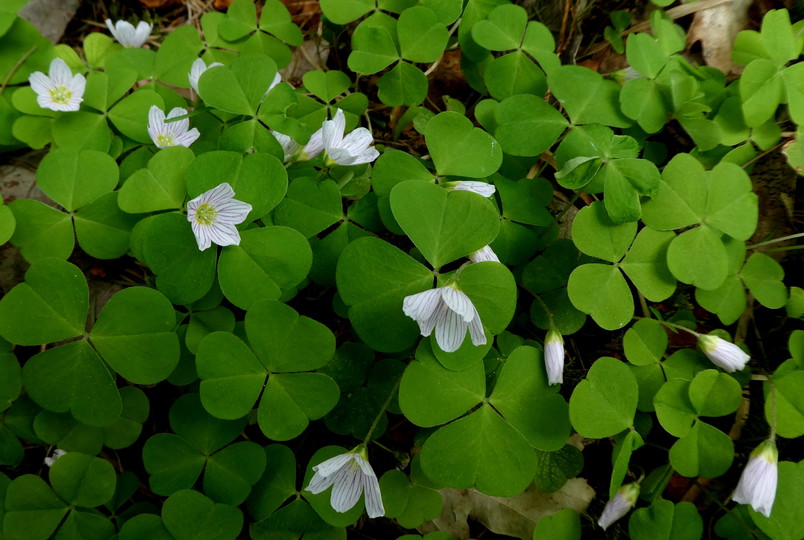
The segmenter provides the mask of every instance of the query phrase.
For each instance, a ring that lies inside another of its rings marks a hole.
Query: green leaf
[[[475,178],[483,178],[491,175],[497,170],[502,162],[502,151],[498,142],[486,132],[473,126],[471,121],[464,116],[454,112],[445,112],[437,115],[428,122],[425,132],[425,139],[439,175],[451,175]]]
[[[184,88],[189,88],[188,74],[193,63],[203,49],[204,46],[197,30],[188,26],[179,26],[171,31],[165,38],[158,50],[154,64],[154,71],[157,79],[169,85]]]
[[[169,495],[178,491],[194,485],[202,471],[205,463],[205,458],[185,440],[171,433],[159,433],[149,438],[145,443],[142,450],[143,463],[146,470],[150,475],[149,482],[150,487],[153,492],[160,495]]]
[[[773,381],[775,395],[767,397],[765,401],[765,417],[769,421],[776,419],[778,435],[789,438],[801,437],[804,433],[804,400],[800,391],[801,385],[804,381],[804,371],[797,370],[787,374],[775,376]],[[767,382],[765,384],[766,396],[769,391]]]
[[[543,451],[556,451],[563,447],[571,431],[569,420],[567,402],[557,392],[558,387],[548,385],[542,351],[533,347],[523,346],[514,350],[507,359],[499,375],[489,402],[505,419],[523,435],[533,447]]]
[[[636,71],[649,79],[655,79],[668,60],[658,40],[646,33],[640,33],[629,36],[626,43],[626,57],[631,67]]]
[[[537,469],[534,481],[539,489],[547,493],[554,493],[563,487],[569,479],[578,475],[583,468],[584,460],[580,451],[572,445],[566,445],[561,449],[554,452],[546,452],[536,451],[537,463]]]
[[[331,180],[318,181],[312,178],[302,177],[292,181],[288,187],[287,196],[276,207],[273,213],[274,223],[294,228],[307,238],[314,236],[339,221],[344,219],[342,202],[338,186]]]
[[[637,121],[638,125],[649,134],[658,132],[662,129],[669,115],[669,106],[656,81],[643,78],[636,78],[627,81],[620,92],[619,103],[622,111],[627,117]]]
[[[71,263],[52,258],[39,260],[26,271],[25,282],[18,284],[0,300],[0,334],[10,342],[20,345],[40,345],[76,337],[84,333],[89,297],[87,283],[81,271]]]
[[[54,143],[61,149],[67,149],[79,151],[84,149],[105,152],[109,150],[112,135],[109,129],[105,116],[88,112],[78,111],[72,114],[59,116],[55,119],[52,126]]]
[[[398,20],[398,33],[401,57],[415,63],[427,63],[436,61],[444,51],[450,34],[445,25],[440,22],[436,14],[429,8],[422,6],[414,6],[403,11]]]
[[[715,289],[723,284],[727,276],[728,266],[727,254],[722,242],[720,234],[710,227],[705,225],[684,232],[671,242],[667,252],[667,258],[668,266],[674,277],[683,282],[692,284],[702,289],[709,290]]]
[[[367,237],[355,240],[345,247],[338,262],[336,277],[339,292],[344,302],[349,308],[349,317],[356,332],[365,343],[376,350],[387,352],[401,351],[413,345],[419,335],[419,328],[413,320],[404,315],[402,307],[403,298],[433,286],[433,274],[422,265],[395,247],[377,238]]]
[[[69,410],[76,419],[91,426],[102,427],[110,425],[117,420],[121,413],[122,405],[121,398],[111,374],[98,356],[85,340],[71,342],[40,353],[28,360],[23,369],[23,381],[31,398],[44,408],[56,412],[65,412]]]
[[[770,519],[752,509],[749,510],[751,518],[758,527],[772,538],[782,540],[794,540],[804,534],[804,517],[802,513],[801,505],[797,503],[804,494],[802,488],[804,484],[804,467],[801,462],[797,463],[783,461],[778,464],[778,485],[773,509]]]
[[[461,290],[467,294],[478,311],[486,328],[496,335],[502,332],[508,327],[514,315],[517,294],[515,281],[513,276],[506,266],[492,262],[485,262],[472,264],[464,268],[456,278]]]
[[[246,230],[241,235],[241,242],[239,246],[227,246],[222,251],[218,266],[218,277],[222,291],[228,300],[241,309],[248,309],[255,301],[263,299],[276,300],[302,282],[309,272],[312,262],[312,254],[309,244],[304,237],[293,229],[285,227],[266,227]]]
[[[480,249],[489,244],[496,236],[499,229],[499,215],[488,199],[471,192],[455,190],[449,191],[429,183],[414,181],[408,181],[395,186],[391,194],[391,206],[395,219],[431,264],[437,268]]]
[[[266,368],[272,372],[277,373],[314,370],[326,365],[333,357],[335,350],[335,338],[331,331],[321,323],[307,317],[301,316],[291,307],[275,301],[261,300],[251,305],[246,315],[245,324],[249,342],[257,357]]]
[[[255,116],[260,103],[263,99],[275,76],[277,66],[271,58],[263,54],[245,53],[239,56],[228,66],[217,66],[207,69],[200,78],[198,84],[200,96],[208,106],[235,114]]]
[[[725,433],[701,421],[697,421],[689,433],[677,441],[671,448],[669,454],[671,465],[681,476],[714,478],[725,473],[731,465],[734,455],[733,442]]]
[[[682,502],[675,505],[671,502],[663,499],[656,499],[650,507],[636,509],[629,521],[628,527],[630,535],[633,540],[651,540],[660,539],[697,540],[703,537],[704,526],[703,521],[694,505],[689,502]]]
[[[336,24],[342,25],[353,21],[359,18],[374,9],[375,5],[371,0],[323,0],[321,3],[321,8],[326,17]]]
[[[238,505],[244,502],[248,496],[252,487],[261,477],[266,467],[265,453],[261,446],[251,441],[241,441],[229,445],[207,458],[206,468],[203,482],[204,492],[216,501],[233,505]]]
[[[485,405],[469,415],[442,428],[431,435],[425,442],[421,452],[422,467],[427,477],[438,484],[459,489],[474,487],[484,494],[495,496],[512,496],[521,492],[530,484],[536,469],[536,460],[532,449],[525,438],[514,428],[503,420],[490,406]],[[463,448],[460,453],[454,452],[457,447]]]
[[[121,291],[113,296],[107,303],[94,326],[90,335],[91,342],[107,363],[121,375],[132,382],[139,384],[154,384],[167,378],[174,371],[179,359],[179,346],[178,339],[174,331],[176,324],[175,313],[171,304],[167,298],[156,290],[143,287],[132,287]]]
[[[427,78],[420,69],[405,61],[401,61],[389,71],[381,76],[377,83],[378,91],[378,96],[383,103],[390,106],[413,106],[421,104],[427,96],[428,86]]]
[[[39,165],[37,172],[37,184],[52,199],[69,211],[73,211],[90,203],[116,186],[118,181],[118,170],[116,162],[105,153],[92,150],[59,149],[49,152]]]
[[[109,110],[108,117],[110,121],[121,133],[137,142],[147,144],[154,144],[147,130],[148,120],[148,112],[153,105],[165,110],[165,100],[157,93],[151,90],[139,89],[122,99]]]
[[[15,400],[19,397],[22,386],[20,365],[13,353],[0,353],[0,411],[4,411],[8,409]]]
[[[742,103],[742,109],[746,124],[750,127],[756,127],[762,125],[773,116],[783,97],[783,83],[777,67],[772,61],[759,58],[747,65],[739,81],[739,90]]]
[[[606,212],[604,205],[599,202],[595,202],[589,206],[585,207],[576,215],[572,228],[572,239],[578,249],[588,255],[615,263],[621,259],[633,240],[637,227],[636,222],[614,223]]]
[[[667,231],[663,232],[644,227],[638,234],[625,258],[621,262],[620,267],[643,295],[650,301],[659,302],[668,298],[676,291],[676,281],[669,269],[667,263],[667,252],[670,244],[675,237],[674,233]]]
[[[536,539],[548,538],[556,540],[581,540],[581,526],[580,517],[574,509],[570,508],[565,508],[555,513],[542,517],[537,523],[533,538]]]
[[[162,149],[150,159],[147,168],[138,170],[128,178],[120,189],[118,202],[121,210],[132,213],[141,213],[181,208],[185,200],[186,190],[184,176],[187,168],[194,158],[193,152],[187,148],[180,146]]]
[[[666,331],[660,323],[652,319],[641,319],[626,331],[623,341],[623,346],[626,357],[629,362],[637,366],[647,366],[660,362],[668,345],[668,339]]]
[[[3,532],[5,537],[12,540],[47,540],[57,528],[70,508],[57,496],[46,482],[37,476],[26,474],[14,479],[8,486],[5,496],[5,515],[3,525]]]
[[[550,204],[553,194],[553,186],[546,180],[525,178],[515,181],[500,177],[495,179],[495,185],[500,194],[503,205],[503,216],[516,222],[539,226],[545,226],[553,223],[553,218],[546,207]]]
[[[643,204],[644,222],[651,228],[662,230],[669,230],[681,228],[701,222],[706,212],[708,192],[704,169],[700,162],[688,154],[677,154],[664,168],[658,191],[654,197]]]
[[[442,505],[442,495],[431,488],[420,485],[408,480],[407,476],[399,470],[390,470],[381,476],[379,481],[385,509],[385,516],[396,520],[404,528],[414,528],[420,526],[423,522],[435,518],[440,513]]]
[[[352,84],[350,77],[341,71],[335,70],[324,71],[316,70],[306,72],[303,76],[302,81],[305,88],[318,98],[327,103],[331,102],[350,88]]]
[[[353,72],[364,74],[372,74],[384,69],[399,59],[399,55],[396,44],[389,29],[384,26],[373,26],[367,23],[369,18],[356,28],[352,36],[352,51],[348,59],[348,66]]]
[[[6,208],[10,209],[16,223],[10,242],[19,248],[26,260],[32,263],[45,258],[54,257],[61,259],[67,259],[73,252],[75,241],[74,232],[70,215],[49,206],[41,202],[30,199],[18,199],[10,202]]]
[[[84,207],[73,216],[76,234],[80,246],[88,255],[100,259],[114,259],[125,255],[130,250],[130,231],[139,220],[138,216],[132,216],[121,211],[118,205],[118,192],[110,192]]]
[[[610,218],[616,223],[636,221],[642,216],[640,196],[653,196],[659,188],[660,178],[658,170],[652,162],[644,159],[618,159],[609,161],[605,166],[602,172],[604,180],[605,206]]]
[[[277,37],[286,43],[293,46],[298,46],[302,44],[303,40],[303,36],[301,30],[292,21],[291,16],[287,8],[284,4],[277,0],[268,0],[263,7],[259,23],[259,28]]]
[[[710,173],[709,195],[707,199],[705,214],[706,223],[738,240],[748,240],[756,229],[758,212],[758,196],[752,192],[752,183],[744,169],[736,164],[721,161]]]
[[[513,96],[503,100],[495,109],[495,119],[497,126],[494,131],[494,135],[505,153],[516,156],[535,156],[540,155],[546,150],[550,148],[564,131],[568,124],[563,115],[549,105],[540,97],[528,94]]]
[[[485,375],[482,363],[476,363],[461,371],[452,371],[442,366],[434,356],[428,340],[423,340],[416,351],[416,359],[408,365],[402,378],[399,390],[399,405],[404,415],[414,424],[423,427],[433,427],[450,421],[465,413],[482,401],[485,395]]]
[[[617,437],[615,440],[617,441],[612,456],[613,466],[609,490],[609,499],[614,498],[619,490],[628,471],[631,457],[633,452],[644,445],[643,439],[636,430],[628,430],[623,438]]]
[[[295,374],[272,374],[268,380],[258,411],[258,420],[261,430],[271,439],[280,441],[289,440],[301,434],[309,426],[309,421],[321,418],[335,407],[339,398],[339,390],[336,383],[328,376],[318,373],[297,373]]]
[[[619,99],[620,89],[614,81],[606,80],[597,72],[582,66],[566,65],[551,71],[548,75],[548,81],[550,88],[569,116],[574,125],[599,123],[608,126],[623,128],[631,126],[631,121],[621,113]]]
[[[689,397],[698,415],[710,417],[724,416],[737,410],[742,398],[742,393],[740,383],[730,375],[712,369],[699,372],[692,381],[689,388]]]
[[[49,478],[55,492],[70,504],[85,507],[97,507],[108,502],[114,494],[116,482],[116,477],[114,469],[108,461],[88,455],[75,452],[70,452],[55,461],[50,470]]]
[[[756,299],[765,307],[776,309],[783,307],[787,301],[787,287],[783,284],[784,271],[781,265],[769,256],[762,253],[755,252],[749,258],[741,271],[740,276]]]
[[[239,534],[243,525],[243,517],[241,512],[233,505],[215,503],[205,496],[193,490],[183,490],[175,493],[166,500],[162,509],[162,514],[164,526],[173,535],[176,540],[199,540],[203,538],[207,540],[234,540]]]
[[[486,67],[483,77],[490,95],[497,100],[503,100],[519,94],[532,94],[538,97],[543,97],[547,89],[547,82],[543,71],[522,51],[516,51],[491,60]]]
[[[585,379],[576,386],[570,399],[569,416],[573,426],[583,437],[598,438],[612,436],[632,425],[638,397],[638,389],[635,377],[625,363],[610,357],[602,357],[594,362]]]
[[[478,45],[490,50],[497,51],[516,49],[520,47],[528,18],[525,9],[518,5],[506,4],[494,8],[488,15],[487,20],[482,20],[473,25],[471,29],[472,37]]]
[[[145,260],[157,277],[156,282],[158,290],[167,296],[172,303],[187,305],[201,298],[211,289],[215,276],[216,249],[199,250],[189,223],[184,215],[176,213],[165,213],[150,218],[142,236],[142,247]]]
[[[690,399],[690,381],[681,379],[673,379],[668,373],[668,381],[664,383],[655,395],[653,401],[657,417],[661,425],[667,432],[676,437],[684,437],[690,432],[695,422],[697,414],[694,406]]]
[[[286,446],[279,444],[269,444],[264,449],[266,463],[270,463],[260,480],[253,486],[251,494],[247,502],[249,513],[255,520],[263,520],[272,514],[290,497],[296,493],[296,459],[292,451]]]
[[[579,310],[592,316],[596,323],[606,330],[613,330],[621,328],[632,319],[634,311],[634,305],[632,293],[620,270],[612,265],[586,264],[575,269],[570,276],[567,290],[573,305]]]

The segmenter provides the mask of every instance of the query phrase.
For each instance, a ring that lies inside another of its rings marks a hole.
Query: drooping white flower
[[[78,111],[84,95],[86,80],[84,76],[80,74],[73,75],[70,69],[62,59],[56,58],[51,61],[49,68],[49,76],[41,72],[34,72],[29,77],[30,86],[37,95],[37,102],[40,107],[56,111]]]
[[[544,346],[544,358],[548,382],[551,385],[563,383],[564,353],[564,342],[560,333],[552,327],[546,335]]]
[[[487,262],[501,262],[491,247],[487,245],[479,250],[476,251],[468,255],[468,257],[472,263]]]
[[[713,335],[698,335],[698,345],[700,349],[712,363],[728,372],[742,371],[751,357],[736,345]]]
[[[640,488],[637,483],[630,483],[621,487],[612,499],[608,501],[598,521],[598,525],[605,531],[610,525],[624,516],[636,503],[639,494]]]
[[[200,135],[199,131],[195,128],[189,129],[189,119],[186,118],[172,122],[166,122],[165,112],[155,105],[150,108],[149,113],[148,132],[155,145],[159,148],[164,148],[176,146],[180,146],[189,147]],[[188,111],[184,108],[176,107],[171,110],[167,116],[167,120],[181,116],[188,115]]]
[[[476,193],[484,197],[491,197],[496,192],[496,188],[493,184],[477,181],[460,181],[456,182],[448,182],[444,184],[446,187],[450,187],[455,190],[468,191]]]
[[[190,201],[187,205],[187,218],[190,223],[199,248],[202,251],[208,248],[213,243],[221,246],[240,245],[240,235],[235,226],[243,222],[252,208],[250,204],[233,199],[235,194],[231,186],[227,183],[223,183]]]
[[[359,127],[344,137],[345,125],[345,117],[342,110],[338,109],[333,120],[324,121],[321,128],[323,145],[330,161],[340,165],[355,165],[372,162],[379,156],[379,152],[372,146],[373,138],[368,129]]]
[[[111,19],[105,19],[105,23],[111,34],[119,43],[125,47],[130,47],[137,48],[142,46],[148,38],[152,30],[153,25],[144,21],[140,21],[136,28],[130,23],[123,20],[118,20],[113,25]]]
[[[67,451],[57,448],[49,455],[44,458],[44,463],[47,467],[51,467],[60,457],[67,454]]]
[[[193,90],[198,94],[198,82],[201,76],[207,69],[218,66],[222,66],[223,64],[219,62],[214,62],[208,65],[200,57],[192,63],[188,78],[189,82]]]
[[[284,155],[283,163],[287,163],[292,160],[299,149],[298,143],[290,137],[284,134],[272,130],[271,132],[277,140],[282,148]]]
[[[460,347],[464,340],[468,329],[472,343],[477,346],[486,344],[486,337],[480,317],[470,298],[465,293],[450,285],[442,287],[425,291],[406,297],[403,302],[403,312],[418,323],[421,334],[427,338],[435,328],[436,341],[439,347],[446,352],[454,352]]]
[[[741,504],[750,504],[754,510],[770,518],[776,494],[778,481],[778,451],[774,441],[766,440],[751,453],[749,461],[744,470],[733,495],[732,499]]]
[[[315,473],[305,490],[315,494],[320,493],[333,485],[330,500],[333,509],[341,513],[346,512],[356,505],[361,494],[365,494],[365,505],[368,516],[374,518],[383,516],[385,511],[377,478],[367,459],[364,448],[357,452],[353,451],[338,455],[323,462],[313,467]]]

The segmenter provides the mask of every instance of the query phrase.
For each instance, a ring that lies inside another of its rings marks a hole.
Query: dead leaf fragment
[[[697,11],[687,34],[687,46],[691,46],[697,42],[701,44],[703,60],[708,65],[719,69],[725,73],[738,73],[742,71],[742,67],[735,64],[730,57],[736,35],[745,27],[747,20],[747,11],[753,0],[734,0],[710,8]]]

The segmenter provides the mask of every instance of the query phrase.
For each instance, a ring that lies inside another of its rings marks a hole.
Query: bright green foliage
[[[703,521],[692,503],[686,502],[675,504],[663,499],[656,499],[650,507],[637,509],[630,518],[628,526],[631,537],[636,540],[645,540],[660,537],[676,538],[690,540],[701,538],[703,531]]]
[[[482,178],[490,175],[498,169],[502,161],[502,151],[498,142],[486,132],[472,126],[471,121],[455,112],[446,112],[437,115],[427,123],[425,138],[438,174],[462,176],[473,178]]]
[[[380,478],[380,485],[387,517],[395,518],[401,526],[409,529],[417,527],[425,521],[432,519],[439,515],[442,505],[442,500],[440,494],[430,487],[409,480],[405,474],[397,470],[390,470]]]
[[[574,428],[584,436],[599,438],[613,435],[632,425],[637,401],[637,385],[635,379],[625,364],[613,358],[603,357],[594,362],[585,380],[578,384],[570,400],[570,419]]]

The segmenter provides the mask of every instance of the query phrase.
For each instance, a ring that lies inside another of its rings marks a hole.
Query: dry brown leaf
[[[450,534],[459,540],[470,538],[469,526],[466,520],[470,518],[481,523],[494,533],[530,540],[537,523],[543,517],[557,512],[565,508],[572,508],[580,513],[586,509],[596,494],[583,477],[570,480],[556,493],[544,493],[532,484],[526,491],[515,497],[494,497],[483,494],[474,489],[466,490],[459,490],[448,488],[440,490],[443,498],[442,512],[437,518],[422,525],[419,530],[424,533],[439,530]]]
[[[697,42],[701,43],[703,60],[708,65],[719,69],[725,73],[738,73],[742,71],[742,67],[732,63],[731,54],[735,37],[745,26],[747,21],[747,11],[753,0],[734,0],[729,2],[696,12],[692,23],[687,34],[687,46],[691,46]]]

